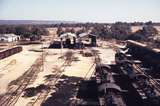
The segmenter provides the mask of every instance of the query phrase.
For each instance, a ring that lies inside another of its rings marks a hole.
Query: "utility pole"
[[[61,56],[63,56],[63,52],[62,54],[63,50],[62,52],[63,48],[63,38],[61,38]]]
[[[44,56],[43,51],[44,53],[43,48],[43,40],[42,42],[42,46],[41,44],[42,52],[42,71],[44,71]]]

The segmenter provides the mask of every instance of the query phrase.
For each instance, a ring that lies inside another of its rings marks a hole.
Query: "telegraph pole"
[[[44,71],[44,56],[43,51],[44,53],[43,48],[43,40],[42,42],[42,46],[41,44],[42,52],[42,71]]]

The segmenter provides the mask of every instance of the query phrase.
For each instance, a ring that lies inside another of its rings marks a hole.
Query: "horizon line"
[[[150,22],[155,23],[160,23],[160,21],[154,21],[150,20],[146,21],[121,21],[117,20],[119,21],[109,22],[105,22],[91,21],[82,21],[68,20],[60,20],[46,19],[0,19],[0,21],[51,21],[55,22],[53,21],[67,22],[80,23],[114,23],[118,22],[127,23],[144,23],[152,21]]]

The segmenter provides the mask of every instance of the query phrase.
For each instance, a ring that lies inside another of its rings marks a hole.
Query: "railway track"
[[[157,90],[158,91],[160,92],[160,83],[158,82],[152,77],[146,73],[145,74],[144,70],[141,69],[139,65],[135,64],[133,64],[136,70],[147,77],[148,78],[150,79],[151,83]]]
[[[47,97],[51,91],[52,90],[54,89],[57,82],[60,78],[61,77],[63,72],[68,65],[69,62],[70,64],[72,60],[70,60],[66,59],[63,64],[62,64],[58,70],[56,70],[54,77],[50,79],[50,80],[45,82],[46,86],[47,86],[50,88],[46,90],[41,91],[43,92],[38,93],[37,98],[35,100],[28,103],[27,106],[38,106],[42,104],[43,102],[44,104],[44,102],[47,98]],[[57,68],[56,66],[55,68]]]
[[[154,79],[151,75],[147,73],[141,68],[139,64],[135,64],[133,60],[129,60],[130,61],[131,61],[134,71],[138,72],[138,73],[143,75],[150,80],[150,84],[159,92],[160,92],[160,83]],[[127,59],[128,61],[127,57],[125,54],[125,59]]]
[[[145,72],[145,70],[143,70],[139,64],[135,64],[134,61],[129,59],[129,62],[130,60],[134,69],[134,71],[135,71],[143,75],[150,80],[150,84],[159,92],[160,92],[160,83],[154,79],[151,75]],[[126,55],[125,54],[123,58],[125,58],[125,60],[128,60]]]
[[[93,63],[89,69],[84,77],[84,79],[87,79],[87,76],[93,67],[99,64],[100,65],[101,64],[101,60],[100,57],[95,49],[91,48],[90,49],[90,50],[94,57],[94,59]],[[91,75],[92,76],[95,72],[94,70]]]
[[[4,96],[0,97],[0,106],[15,106],[15,105],[20,97],[21,97],[22,94],[29,84],[33,83],[35,80],[37,75],[42,69],[43,61],[43,57],[44,59],[46,55],[44,55],[42,56],[35,61],[35,62],[30,68],[23,76],[23,77],[20,81],[16,82],[19,83],[15,85],[17,85],[17,88],[13,90],[9,91]],[[69,62],[70,64],[71,62],[71,60],[66,59],[62,65],[60,67],[55,73],[54,77],[52,78],[48,81],[46,81],[45,85],[50,88],[46,90],[42,90],[44,91],[38,93],[36,99],[28,103],[27,106],[36,106],[42,104],[47,98],[47,97],[51,91],[52,90],[55,88],[55,85],[62,75],[62,73],[65,69]],[[99,63],[100,58],[98,54],[94,52],[95,59],[93,65],[94,63],[94,65]],[[56,66],[55,68],[57,68]]]
[[[21,78],[22,79],[16,82],[17,84],[15,85],[18,87],[13,90],[13,88],[11,92],[10,89],[9,89],[7,93],[0,97],[0,106],[14,106],[23,92],[29,84],[33,83],[36,78],[37,75],[41,70],[43,62],[43,58],[45,58],[45,54],[44,56],[41,56],[37,59],[36,60],[34,64],[29,68],[30,69],[26,71]]]

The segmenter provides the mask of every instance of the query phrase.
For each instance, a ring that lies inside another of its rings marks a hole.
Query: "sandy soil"
[[[143,28],[143,26],[132,26],[131,29],[133,33]],[[157,29],[159,34],[160,34],[160,26],[155,26],[153,27]]]
[[[104,64],[114,64],[115,62],[115,51],[109,48],[103,48],[105,49],[100,48],[96,48],[96,50],[98,50],[100,54],[99,53],[101,60],[101,62]]]
[[[143,28],[142,26],[133,26],[132,25],[131,30],[133,33]]]
[[[0,94],[5,93],[7,87],[10,82],[16,79],[20,76],[26,71],[27,71],[34,62],[38,56],[42,53],[37,52],[27,51],[32,48],[36,48],[40,46],[34,45],[36,46],[23,46],[23,51],[14,55],[11,56],[2,60],[0,60],[0,81],[1,79],[0,84]]]
[[[44,61],[43,71],[39,73],[38,74],[37,79],[31,84],[27,86],[27,88],[34,87],[36,87],[42,84],[46,84],[47,83],[46,78],[46,76],[50,75],[54,75],[55,71],[55,70],[60,68],[64,62],[64,59],[60,59],[59,57],[63,55],[68,51],[72,51],[73,53],[73,57],[77,60],[73,60],[70,65],[67,65],[63,70],[59,70],[59,71],[63,71],[61,76],[63,76],[59,79],[54,87],[58,90],[51,90],[49,94],[48,93],[48,97],[44,103],[44,106],[51,102],[52,105],[57,105],[57,106],[61,105],[64,106],[70,102],[76,95],[76,91],[78,88],[76,84],[83,79],[89,79],[93,73],[93,72],[95,68],[94,60],[94,56],[90,57],[85,57],[81,55],[79,50],[73,50],[63,49],[63,51],[60,50],[62,49],[44,49],[44,52],[47,53],[47,54]],[[1,79],[0,86],[0,93],[4,93],[9,83],[14,80],[21,76],[24,72],[30,68],[30,67],[34,62],[42,53],[43,52],[39,52],[29,51],[36,49],[36,50],[41,48],[41,45],[32,45],[28,46],[23,46],[23,51],[0,61],[0,81]],[[100,58],[101,58],[103,63],[108,64],[110,64],[114,62],[114,58],[115,52],[114,50],[110,49],[110,45],[106,43],[101,45],[103,46],[105,45],[105,48],[92,48],[99,51]],[[16,106],[26,106],[31,102],[36,101],[34,100],[38,97],[36,95],[32,97],[21,97],[24,95],[22,94],[15,105]],[[36,103],[36,105],[34,106],[38,106],[42,103]]]
[[[58,49],[54,49],[46,50],[48,49],[44,50],[46,54],[47,53],[48,53],[44,61],[43,71],[39,73],[37,78],[33,84],[27,86],[29,87],[26,88],[35,87],[36,87],[42,84],[45,84],[46,83],[45,79],[46,81],[46,77],[44,76],[51,75],[54,73],[55,70],[54,69],[56,66],[57,68],[61,66],[63,62],[63,60],[59,59],[58,59],[61,55],[61,51]],[[30,97],[31,98],[22,97],[23,95],[23,93],[16,104],[16,106],[25,106],[30,102],[34,101],[37,97],[38,96]],[[66,51],[65,49],[64,52]]]
[[[159,35],[160,33],[160,26],[154,26],[158,31]]]
[[[63,71],[62,75],[67,77],[70,78],[77,78],[77,80],[73,83],[77,83],[82,79],[89,79],[93,73],[95,66],[94,64],[93,66],[94,58],[95,57],[85,57],[80,54],[79,55],[79,50],[70,50],[74,52],[74,57],[78,58],[77,59],[76,61],[72,61],[71,65],[67,66]],[[55,70],[54,68],[57,67],[57,68],[61,66],[63,64],[64,60],[57,58],[61,56],[61,50],[59,49],[49,49],[44,51],[48,53],[48,54],[45,59],[44,66],[44,71],[39,73],[37,78],[35,82],[27,87],[35,87],[41,84],[45,84],[45,80],[47,75],[51,75],[53,74]],[[100,54],[99,54],[102,59],[102,62],[109,64],[113,62],[114,60],[114,56],[115,52],[111,49],[107,48],[109,49],[93,48],[100,52]],[[30,98],[23,97],[20,97],[16,105],[17,106],[25,106],[30,102],[32,102],[38,97],[36,96],[32,97],[28,97]],[[53,91],[49,93],[48,98],[52,98],[55,94],[56,95],[56,92],[55,90],[51,90]],[[67,50],[68,52],[68,49],[64,49],[63,52],[64,54]],[[59,79],[59,81],[63,81],[65,79],[61,78],[63,79]],[[62,100],[65,98],[61,97],[61,101]],[[64,92],[68,92],[66,91],[61,91]],[[77,89],[76,86],[75,89]],[[70,94],[69,98],[71,96]],[[56,100],[57,96],[55,98]],[[59,83],[58,81],[57,83]],[[69,85],[68,87],[70,87]],[[37,104],[36,106],[38,106]],[[73,94],[72,95],[73,97]]]

